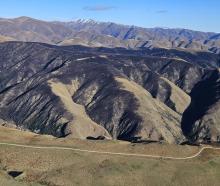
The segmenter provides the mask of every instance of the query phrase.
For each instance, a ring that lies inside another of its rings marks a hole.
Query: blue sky
[[[159,27],[182,28],[187,28],[195,30],[218,32],[220,33],[220,0],[104,0],[31,0],[0,0],[0,17],[9,17],[7,18],[22,16],[26,16],[46,20],[55,20],[68,21],[81,18],[84,19],[93,19],[99,21],[110,21],[123,24],[134,25],[145,27]]]

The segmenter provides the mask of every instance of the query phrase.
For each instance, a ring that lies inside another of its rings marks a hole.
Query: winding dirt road
[[[92,153],[101,154],[113,155],[126,156],[140,157],[151,158],[164,159],[179,160],[183,160],[192,159],[198,157],[203,151],[207,149],[220,150],[220,148],[214,147],[202,147],[198,152],[193,155],[185,157],[176,157],[168,156],[152,155],[142,154],[126,153],[122,153],[103,151],[88,150],[75,148],[67,147],[49,146],[38,146],[26,145],[10,143],[0,143],[0,145],[17,147],[34,149],[38,149],[55,150],[66,150],[80,152]]]

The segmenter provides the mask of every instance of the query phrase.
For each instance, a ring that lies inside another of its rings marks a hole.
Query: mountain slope
[[[180,116],[176,113],[170,109],[169,109],[163,104],[158,101],[152,99],[151,95],[142,87],[133,82],[129,81],[126,79],[120,78],[115,79],[122,84],[122,88],[134,94],[134,95],[138,102],[138,107],[137,111],[136,111],[139,116],[141,116],[143,124],[142,125],[142,129],[139,133],[138,135],[144,137],[144,138],[153,140],[158,141],[162,139],[170,143],[175,143],[175,141],[179,141],[183,140],[182,135],[181,129],[179,127],[179,122]]]
[[[219,117],[218,113],[219,105],[219,71],[215,69],[219,64],[219,55],[202,52],[190,53],[185,51],[158,49],[127,50],[119,48],[91,48],[80,46],[72,46],[64,47],[38,43],[12,42],[5,42],[0,44],[0,119],[13,124],[20,128],[42,134],[50,134],[58,137],[81,138],[104,136],[108,138],[127,140],[133,140],[139,138],[152,141],[159,141],[163,140],[169,143],[180,143],[185,139],[184,135],[193,142],[199,139],[205,140],[204,130],[199,130],[197,119],[201,124],[202,128],[208,129],[205,133],[217,140],[219,131],[218,126]],[[211,118],[215,129],[213,134],[207,121]],[[187,112],[193,115],[188,117]]]
[[[96,136],[102,135],[108,138],[114,138],[130,140],[135,137],[140,137],[152,140],[158,140],[163,139],[170,143],[177,143],[184,139],[181,131],[180,122],[181,117],[179,113],[171,109],[163,103],[153,98],[151,94],[140,85],[133,81],[128,79],[126,66],[132,58],[128,56],[121,57],[122,63],[118,62],[119,57],[107,56],[86,52],[82,53],[70,52],[59,47],[35,43],[9,42],[0,44],[1,65],[0,66],[1,73],[0,96],[1,103],[0,108],[0,117],[5,120],[14,123],[21,128],[30,130],[38,133],[51,134],[59,137],[64,136],[85,138],[89,136]],[[119,69],[123,63],[125,73]],[[144,117],[144,113],[149,115]],[[146,98],[142,98],[145,94]],[[157,120],[153,120],[154,116]]]

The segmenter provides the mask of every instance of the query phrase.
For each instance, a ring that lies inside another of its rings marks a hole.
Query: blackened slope
[[[219,114],[220,106],[219,102],[220,96],[220,79],[219,70],[214,70],[207,79],[201,81],[196,84],[191,93],[192,102],[188,108],[184,113],[182,119],[182,129],[184,133],[190,140],[195,141],[200,141],[204,142],[215,141],[213,142],[219,141],[220,133],[220,128],[219,124],[220,120]]]
[[[68,135],[68,136],[85,138],[91,135],[90,130],[84,128],[86,133],[77,135],[80,129],[74,126],[83,126],[73,123],[79,121],[74,115],[74,109],[66,106],[65,96],[62,91],[58,92],[60,87],[65,88],[68,95],[68,100],[72,101],[83,106],[88,117],[94,122],[107,130],[110,135],[114,138],[127,139],[131,139],[137,135],[151,139],[167,139],[162,132],[158,132],[159,126],[154,126],[153,122],[145,123],[145,128],[143,131],[142,124],[143,116],[138,113],[139,104],[136,97],[132,91],[124,90],[121,85],[114,78],[119,77],[128,80],[126,66],[135,67],[129,56],[123,57],[121,61],[119,58],[109,56],[105,57],[92,53],[78,53],[62,50],[62,48],[36,43],[9,42],[9,43],[0,44],[0,49],[1,91],[0,98],[1,102],[0,109],[0,117],[7,121],[11,121],[21,128],[28,129],[35,132],[45,134],[51,134],[59,137]],[[162,103],[163,106],[158,113],[163,115],[167,122],[160,120],[161,125],[168,125],[164,123],[172,123],[168,116],[176,120],[170,127],[180,132],[180,115],[172,111]],[[182,134],[179,132],[174,136],[169,138],[168,142],[177,143],[183,138]],[[57,85],[55,92],[51,85],[51,81]],[[103,135],[103,133],[96,133],[95,135]],[[151,111],[150,104],[149,105],[147,109]],[[155,131],[153,136],[151,128]],[[154,119],[150,114],[149,119]],[[72,106],[76,105],[73,102]],[[122,65],[124,69],[121,70]]]
[[[130,56],[153,57],[157,57],[161,59],[170,59],[178,61],[180,61],[200,66],[204,68],[219,68],[220,66],[220,55],[208,52],[199,52],[187,50],[179,49],[175,49],[155,48],[151,49],[143,48],[139,48],[134,50],[117,47],[113,48],[97,47],[87,47],[78,45],[74,45],[72,46],[63,46],[61,47],[65,50],[79,52],[99,53],[103,54],[103,53],[115,55],[126,56]]]
[[[183,137],[180,128],[180,123],[181,115],[187,106],[189,102],[187,94],[191,92],[197,83],[205,80],[210,77],[213,72],[213,68],[204,68],[190,61],[178,58],[173,58],[156,55],[138,55],[138,51],[115,49],[109,53],[106,53],[109,49],[100,48],[95,50],[84,47],[76,48],[72,51],[70,48],[53,46],[47,44],[35,43],[9,42],[0,44],[0,117],[7,121],[11,121],[21,128],[28,129],[37,133],[50,134],[57,136],[66,136],[86,138],[88,136],[92,136],[96,137],[104,134],[105,129],[113,138],[126,139],[130,139],[139,136],[152,140],[159,140],[164,139],[171,143],[179,143]],[[85,121],[93,120],[94,126],[99,125],[103,130],[99,133],[91,133],[90,127],[84,130],[84,126],[79,124],[80,118],[76,114],[73,106],[77,107]],[[144,106],[140,104],[142,98],[146,100]],[[117,82],[117,78],[122,79],[125,84]],[[147,117],[144,119],[144,111],[149,111]],[[142,95],[143,91],[147,94],[149,99]],[[155,106],[155,97],[160,103]],[[150,112],[153,107],[156,112],[154,114]],[[51,86],[51,82],[55,85],[55,89]],[[157,122],[152,120],[157,116]],[[124,89],[125,85],[130,88]]]

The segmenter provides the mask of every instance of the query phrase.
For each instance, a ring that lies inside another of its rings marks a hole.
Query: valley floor
[[[220,180],[220,151],[216,151],[212,149],[205,150],[197,157],[193,159],[183,160],[176,160],[156,159],[143,157],[125,156],[106,154],[101,154],[75,151],[56,149],[37,149],[20,147],[4,145],[0,145],[0,185],[8,186],[15,185],[37,185],[71,186],[78,185],[86,186],[89,185],[99,186],[106,185],[116,186],[125,185],[136,185],[140,186],[157,185],[218,185]],[[152,144],[133,144],[121,141],[91,141],[63,138],[55,138],[51,136],[39,135],[28,132],[20,131],[3,127],[0,127],[0,143],[14,143],[18,144],[44,147],[49,146],[53,147],[55,146],[79,149],[85,149],[91,151],[106,151],[116,153],[125,153],[180,157],[190,156],[197,153],[201,147],[189,146],[184,146],[150,143]],[[22,173],[14,179],[7,173],[11,171],[16,171]]]

